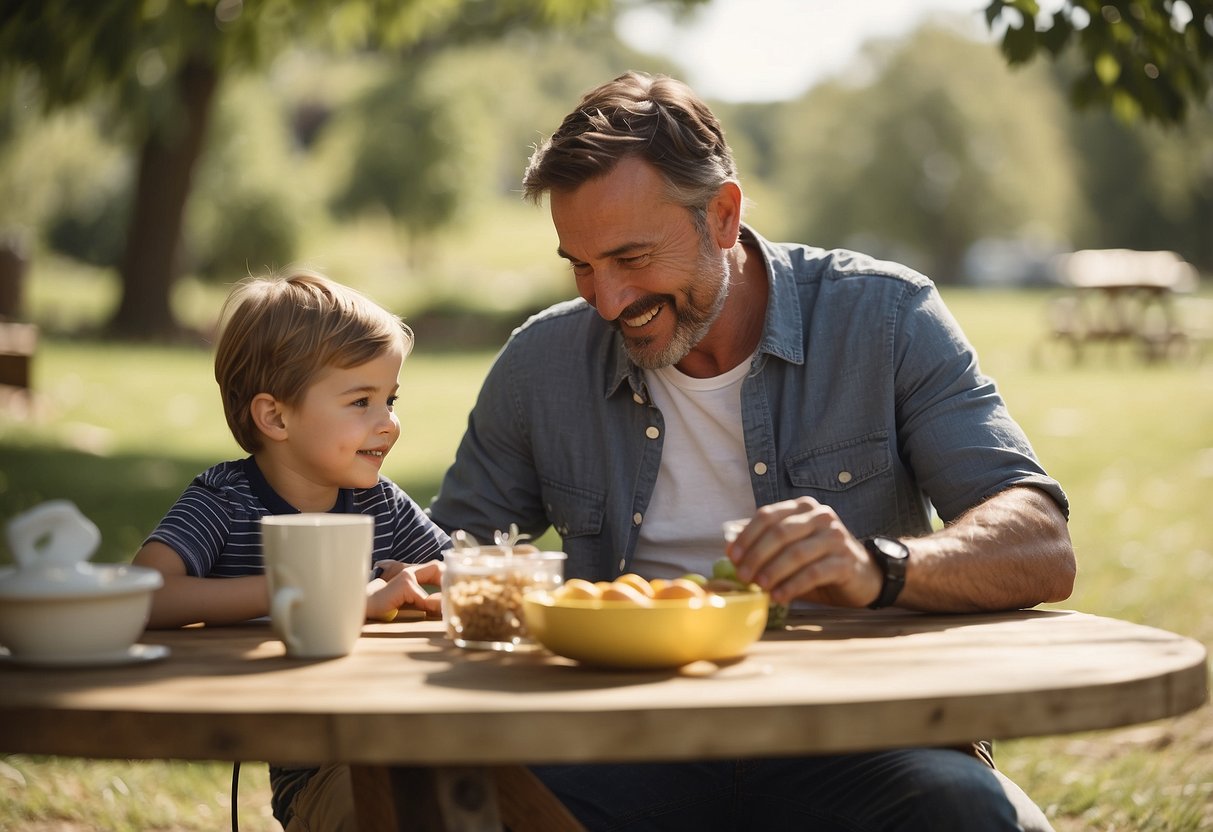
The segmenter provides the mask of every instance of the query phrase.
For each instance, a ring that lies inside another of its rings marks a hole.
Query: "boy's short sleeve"
[[[442,558],[442,552],[452,547],[451,538],[435,524],[418,504],[399,486],[388,480],[381,481],[387,523],[377,523],[375,546],[375,559],[388,558],[404,562],[417,563]]]
[[[183,561],[188,575],[195,577],[211,576],[231,535],[232,524],[230,515],[223,501],[216,492],[196,484],[191,484],[148,537],[146,541],[158,541],[174,550]],[[255,569],[247,574],[257,574],[262,571],[259,558]]]

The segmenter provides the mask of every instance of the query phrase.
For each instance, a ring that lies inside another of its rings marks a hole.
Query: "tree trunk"
[[[142,341],[175,339],[184,333],[173,314],[170,302],[172,288],[177,276],[183,224],[194,169],[202,149],[218,79],[215,67],[207,62],[192,58],[184,64],[177,78],[183,115],[179,122],[154,129],[141,148],[134,200],[120,273],[122,284],[121,303],[107,327],[112,335]]]

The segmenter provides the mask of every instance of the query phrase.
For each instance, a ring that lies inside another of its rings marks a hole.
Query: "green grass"
[[[232,763],[94,761],[11,755],[0,759],[0,830],[15,832],[149,832],[153,830],[230,830]],[[268,775],[265,765],[244,763],[241,767],[238,800],[239,828],[244,832],[276,832],[282,828],[270,815]]]
[[[981,352],[984,369],[998,380],[1014,416],[1023,424],[1047,468],[1060,479],[1072,502],[1070,528],[1080,566],[1075,592],[1061,607],[1122,618],[1181,633],[1213,647],[1213,617],[1206,596],[1213,577],[1213,350],[1164,365],[1145,365],[1125,350],[1094,350],[1076,367],[1062,353],[1046,351],[1040,363],[1032,359],[1043,338],[1043,297],[950,293],[947,300]],[[1208,705],[1183,717],[1117,731],[999,743],[995,754],[1001,768],[1045,807],[1059,832],[1175,832],[1213,829],[1213,710]]]
[[[1043,336],[1045,294],[947,290],[945,295],[1050,472],[1061,480],[1072,501],[1071,530],[1081,566],[1074,595],[1059,607],[1118,617],[1185,634],[1213,646],[1213,615],[1207,598],[1213,569],[1213,356],[1148,366],[1126,353],[1108,357],[1096,351],[1077,367],[1056,353],[1032,360]],[[47,339],[34,366],[38,394],[33,414],[0,413],[0,518],[54,496],[72,499],[102,527],[104,560],[126,560],[192,476],[215,461],[238,455],[218,408],[208,353],[184,348],[142,348]],[[1116,731],[998,743],[999,765],[1046,808],[1059,832],[1137,830],[1179,832],[1213,828],[1213,712],[1207,707],[1184,717]],[[229,764],[101,762],[10,756],[0,758],[0,830],[210,830],[227,827]],[[400,408],[403,436],[384,470],[426,504],[454,450],[491,353],[430,353],[423,342],[404,367]],[[273,831],[263,767],[250,764],[242,775],[241,829]]]

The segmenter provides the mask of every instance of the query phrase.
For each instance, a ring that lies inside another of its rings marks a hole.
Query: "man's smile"
[[[638,328],[642,327],[651,321],[661,312],[664,307],[664,303],[660,303],[637,315],[629,318],[621,316],[620,318],[625,325],[632,328]]]

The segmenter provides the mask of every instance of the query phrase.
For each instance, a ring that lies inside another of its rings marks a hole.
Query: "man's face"
[[[720,312],[727,296],[729,271],[726,255],[706,233],[700,234],[688,209],[667,200],[664,181],[653,167],[636,157],[621,161],[614,170],[571,191],[553,192],[550,198],[552,217],[560,241],[559,254],[571,263],[580,295],[622,333],[629,356],[640,368],[651,369],[677,364],[702,340]]]

